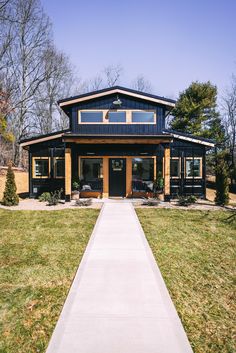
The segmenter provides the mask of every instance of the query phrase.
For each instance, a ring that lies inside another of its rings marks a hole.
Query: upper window
[[[111,112],[113,111],[109,112],[108,119],[109,117],[109,122],[114,123],[126,122],[126,112],[124,111]]]
[[[48,178],[49,176],[49,158],[47,157],[40,157],[38,158],[33,158],[33,178]]]
[[[144,111],[133,111],[132,114],[132,122],[137,123],[154,123],[154,112]]]
[[[188,178],[193,177],[200,178],[202,175],[202,169],[201,164],[202,159],[200,158],[186,158],[186,170],[185,168],[186,173],[186,177]]]
[[[116,124],[155,124],[156,120],[156,115],[155,111],[135,110],[128,109],[120,110],[114,110],[105,109],[101,110],[78,110],[78,123],[85,124],[107,124],[111,123]]]
[[[55,178],[64,178],[65,176],[65,159],[61,157],[55,158],[54,169],[54,174]]]
[[[80,114],[80,120],[83,124],[83,122],[88,123],[102,123],[103,121],[103,111],[81,111]]]
[[[170,163],[170,176],[173,178],[178,178],[180,175],[180,159],[178,158],[171,158]]]

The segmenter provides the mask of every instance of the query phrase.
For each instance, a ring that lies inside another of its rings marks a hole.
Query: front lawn
[[[82,209],[78,210],[48,211],[12,211],[0,210],[0,353],[40,353],[45,351],[49,340],[76,271],[89,239],[99,211],[92,209]]]
[[[141,222],[149,243],[184,326],[195,353],[236,353],[235,318],[236,309],[234,292],[235,288],[235,251],[236,225],[235,216],[229,219],[232,213],[221,211],[200,211],[157,209],[137,209],[137,213]]]

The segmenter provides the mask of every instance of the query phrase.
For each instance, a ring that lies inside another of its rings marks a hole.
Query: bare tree
[[[120,80],[120,78],[123,72],[123,70],[122,66],[118,64],[119,65],[109,65],[105,67],[103,71],[105,76],[106,85],[109,87],[110,87],[114,86],[118,84]]]
[[[153,91],[151,83],[142,75],[138,75],[133,81],[131,85],[133,89],[143,92],[150,93]]]
[[[13,112],[11,122],[16,140],[14,155],[14,163],[19,164],[21,159],[21,152],[17,143],[19,140],[27,135],[31,127],[32,108],[34,103],[34,96],[42,83],[45,81],[45,73],[42,67],[42,58],[44,54],[44,49],[47,47],[51,37],[51,28],[49,20],[42,8],[39,0],[14,0],[14,6],[12,10],[12,15],[15,19],[12,25],[12,30],[14,34],[13,42],[10,48],[7,52],[8,61],[10,64],[5,72],[7,79],[11,84],[11,97],[13,105]]]
[[[224,97],[222,99],[222,104],[224,112],[224,123],[227,136],[228,147],[229,147],[231,158],[232,167],[233,173],[235,174],[236,171],[235,158],[236,158],[235,153],[236,155],[236,76],[232,75],[231,85],[227,90],[225,93]],[[234,174],[234,180],[235,179],[235,175]]]
[[[68,57],[63,53],[57,50],[54,45],[50,45],[45,52],[42,61],[42,66],[44,73],[45,80],[40,86],[34,97],[35,130],[40,133],[49,133],[56,129],[62,129],[68,127],[68,118],[66,118],[57,105],[57,101],[62,98],[72,95],[76,81],[73,73],[74,71]]]

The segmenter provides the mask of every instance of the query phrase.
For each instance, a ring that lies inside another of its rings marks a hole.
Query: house
[[[37,197],[44,192],[56,190],[63,188],[66,200],[70,200],[71,196],[73,181],[79,179],[81,183],[81,197],[139,197],[152,195],[155,180],[162,181],[164,199],[167,200],[178,195],[194,195],[204,198],[206,193],[206,151],[215,145],[211,141],[175,131],[167,130],[166,125],[166,118],[176,104],[174,100],[118,86],[108,88],[60,100],[58,103],[60,107],[69,118],[69,129],[48,134],[34,137],[21,141],[21,146],[29,151],[29,191],[30,197]]]

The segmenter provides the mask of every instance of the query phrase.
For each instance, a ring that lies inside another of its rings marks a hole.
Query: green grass
[[[235,300],[235,252],[236,224],[235,217],[229,218],[232,213],[220,211],[209,212],[205,211],[146,209],[137,209],[137,213],[141,222],[149,243],[184,326],[195,353],[236,353],[235,318],[236,309]]]
[[[47,211],[12,211],[0,210],[0,353],[40,353],[45,351],[49,340],[76,271],[90,236],[99,211],[90,209],[83,209],[79,210]]]

